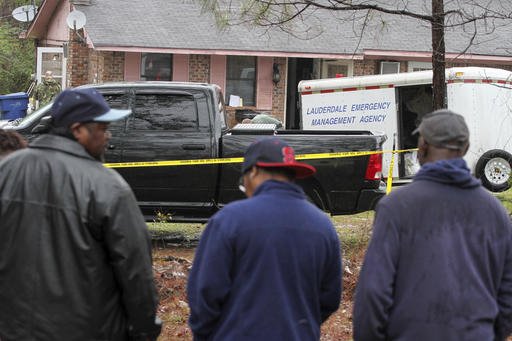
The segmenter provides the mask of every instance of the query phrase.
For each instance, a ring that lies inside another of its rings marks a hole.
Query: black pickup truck
[[[380,150],[386,137],[364,131],[322,132],[318,131],[252,130],[227,129],[225,122],[225,109],[220,88],[214,84],[166,82],[123,82],[87,86],[96,88],[113,108],[131,108],[133,112],[127,119],[111,124],[112,138],[106,154],[106,163],[117,163],[240,157],[251,142],[265,134],[277,135],[290,144],[298,154]],[[241,165],[237,163],[182,166],[129,167],[115,168],[131,186],[145,216],[149,218],[158,213],[170,214],[175,221],[204,221],[229,201],[244,198],[238,187]],[[385,192],[381,179],[382,164],[380,154],[368,156],[307,160],[319,170],[314,177],[299,182],[312,202],[331,215],[349,214],[372,209],[377,201]],[[14,129],[32,139],[40,125],[41,118],[50,114],[52,105],[48,105],[19,121],[8,125],[3,129]]]

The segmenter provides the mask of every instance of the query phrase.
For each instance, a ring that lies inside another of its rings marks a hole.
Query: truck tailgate
[[[325,210],[334,215],[341,214],[348,214],[371,209],[379,198],[384,194],[379,180],[364,180],[369,156],[351,156],[353,157],[318,159],[313,159],[304,161],[317,168],[317,173],[311,178],[297,181],[303,188],[312,201]],[[277,136],[283,139],[294,148],[296,154],[326,153],[356,151],[371,151],[380,150],[386,136],[376,135],[366,132],[285,131],[277,131]],[[223,204],[238,198],[243,198],[243,194],[237,190],[237,181],[240,176],[240,164],[225,164],[221,166],[219,186],[219,203]],[[250,134],[227,134],[222,137],[221,146],[221,157],[240,157],[252,141],[265,136]],[[361,200],[370,201],[362,204]]]

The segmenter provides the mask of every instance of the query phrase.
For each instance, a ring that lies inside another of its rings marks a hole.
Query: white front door
[[[37,50],[37,66],[36,75],[37,83],[39,84],[46,71],[52,71],[54,79],[60,82],[62,90],[66,88],[66,59],[64,56],[64,52],[62,47],[39,47]]]

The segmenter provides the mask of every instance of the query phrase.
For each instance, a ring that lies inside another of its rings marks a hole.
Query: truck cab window
[[[135,103],[131,120],[129,124],[131,130],[163,130],[186,131],[198,131],[198,118],[196,102],[192,96],[180,95],[158,94],[137,94],[135,98]]]
[[[129,109],[129,95],[125,93],[113,93],[103,92],[103,96],[111,108],[116,109]],[[123,119],[115,122],[111,122],[109,126],[109,130],[113,132],[112,133],[125,131],[127,119]]]

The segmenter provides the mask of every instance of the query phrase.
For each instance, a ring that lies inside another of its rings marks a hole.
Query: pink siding
[[[225,94],[226,76],[226,60],[227,60],[226,56],[218,55],[211,55],[210,64],[210,83],[213,83],[219,85]]]
[[[258,57],[257,64],[257,84],[256,101],[256,105],[257,109],[264,110],[272,110],[272,98],[273,84],[272,80],[273,64],[273,58],[269,57]]]
[[[126,52],[125,55],[125,61],[124,80],[127,81],[135,81],[140,80],[140,71],[141,57],[141,53],[131,52]]]
[[[173,81],[185,81],[183,82],[189,81],[189,55],[175,54],[173,56]]]
[[[59,4],[52,19],[48,22],[48,28],[45,39],[46,37],[47,42],[59,42],[58,45],[62,45],[62,42],[69,40],[69,30],[66,21],[68,15],[70,11],[69,1],[64,1],[60,4]]]

